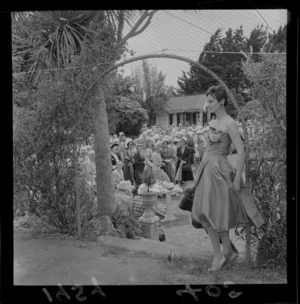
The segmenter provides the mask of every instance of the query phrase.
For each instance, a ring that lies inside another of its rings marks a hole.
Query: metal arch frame
[[[145,54],[147,55],[138,56],[124,61],[117,64],[114,64],[101,73],[98,78],[88,91],[91,92],[92,88],[96,86],[100,80],[100,79],[104,77],[117,68],[130,63],[141,60],[155,58],[167,58],[187,62],[191,64],[196,66],[214,78],[225,90],[236,109],[238,113],[238,117],[240,112],[240,108],[234,96],[227,86],[220,77],[219,77],[212,71],[200,63],[186,57],[170,54]],[[249,142],[245,120],[243,116],[239,117],[241,121],[245,139],[245,149],[246,155],[245,164],[246,168],[245,173],[245,183],[248,184],[248,179],[249,173],[248,175],[249,161]]]
[[[176,55],[168,54],[148,54],[146,55],[138,56],[113,65],[107,69],[99,75],[99,78],[102,78],[117,68],[130,63],[141,60],[155,58],[167,58],[187,62],[196,66],[207,73],[215,79],[226,91],[226,92],[239,113],[239,106],[237,103],[235,98],[227,86],[222,80],[221,78],[217,76],[214,72],[207,68],[203,65],[198,62],[195,61],[186,57]],[[98,83],[98,79],[95,84]]]

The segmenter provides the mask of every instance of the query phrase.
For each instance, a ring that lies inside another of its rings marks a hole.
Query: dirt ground
[[[230,268],[226,267],[216,274],[211,274],[206,270],[211,266],[212,258],[212,251],[209,239],[204,229],[194,229],[190,222],[190,212],[179,210],[180,197],[172,197],[172,212],[177,219],[161,224],[166,237],[166,242],[155,242],[155,247],[159,248],[163,244],[173,250],[175,247],[185,254],[181,256],[179,253],[175,262],[169,262],[168,254],[155,254],[139,249],[140,245],[120,247],[117,239],[115,246],[67,237],[66,238],[50,235],[42,235],[33,238],[29,232],[14,229],[14,285],[56,285],[60,283],[64,285],[91,285],[93,276],[100,285],[146,285],[201,284],[223,284],[226,280],[239,284],[278,284],[287,282],[286,271],[269,269],[247,268],[242,265],[245,246],[244,240],[239,239],[231,230],[230,235],[233,242],[239,251],[240,255],[234,266]],[[159,210],[166,212],[166,199],[158,199]]]

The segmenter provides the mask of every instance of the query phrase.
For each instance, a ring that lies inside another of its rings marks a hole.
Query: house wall
[[[193,125],[194,119],[192,119],[192,118],[195,112],[196,114],[196,124],[204,125],[205,122],[206,124],[209,120],[205,117],[203,116],[205,115],[201,109],[199,112],[191,111],[193,112],[174,113],[170,114],[173,115],[173,124],[177,125],[180,123],[184,125],[186,124],[186,113],[190,113],[191,117],[192,120],[191,121]],[[164,113],[164,114],[156,116],[156,125],[160,125],[164,127],[168,127],[170,119],[169,120],[169,115],[168,113]]]
[[[160,125],[164,127],[168,127],[169,123],[169,116],[168,114],[165,114],[161,115],[157,115],[156,118],[156,125]]]

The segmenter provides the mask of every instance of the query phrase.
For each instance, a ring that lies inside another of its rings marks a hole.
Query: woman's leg
[[[214,257],[213,261],[212,266],[209,270],[210,271],[216,271],[220,270],[221,267],[225,261],[224,255],[222,254],[220,246],[220,236],[218,232],[210,226],[210,227],[207,228],[207,230],[209,237],[210,237],[214,252]]]
[[[221,232],[219,233],[221,238],[224,251],[225,256],[227,256],[231,254],[232,252],[231,245],[231,241],[229,235],[229,231],[224,231],[226,232]]]
[[[220,241],[219,234],[217,231],[210,226],[207,229],[207,231],[211,241],[214,253],[214,257],[218,257],[218,259],[221,255]]]

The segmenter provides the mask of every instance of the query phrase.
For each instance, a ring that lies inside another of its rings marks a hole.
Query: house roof
[[[199,111],[204,108],[204,104],[206,100],[206,95],[204,94],[200,94],[198,95],[184,96],[172,97],[169,99],[164,108],[165,111],[169,113],[184,112],[195,111]]]

